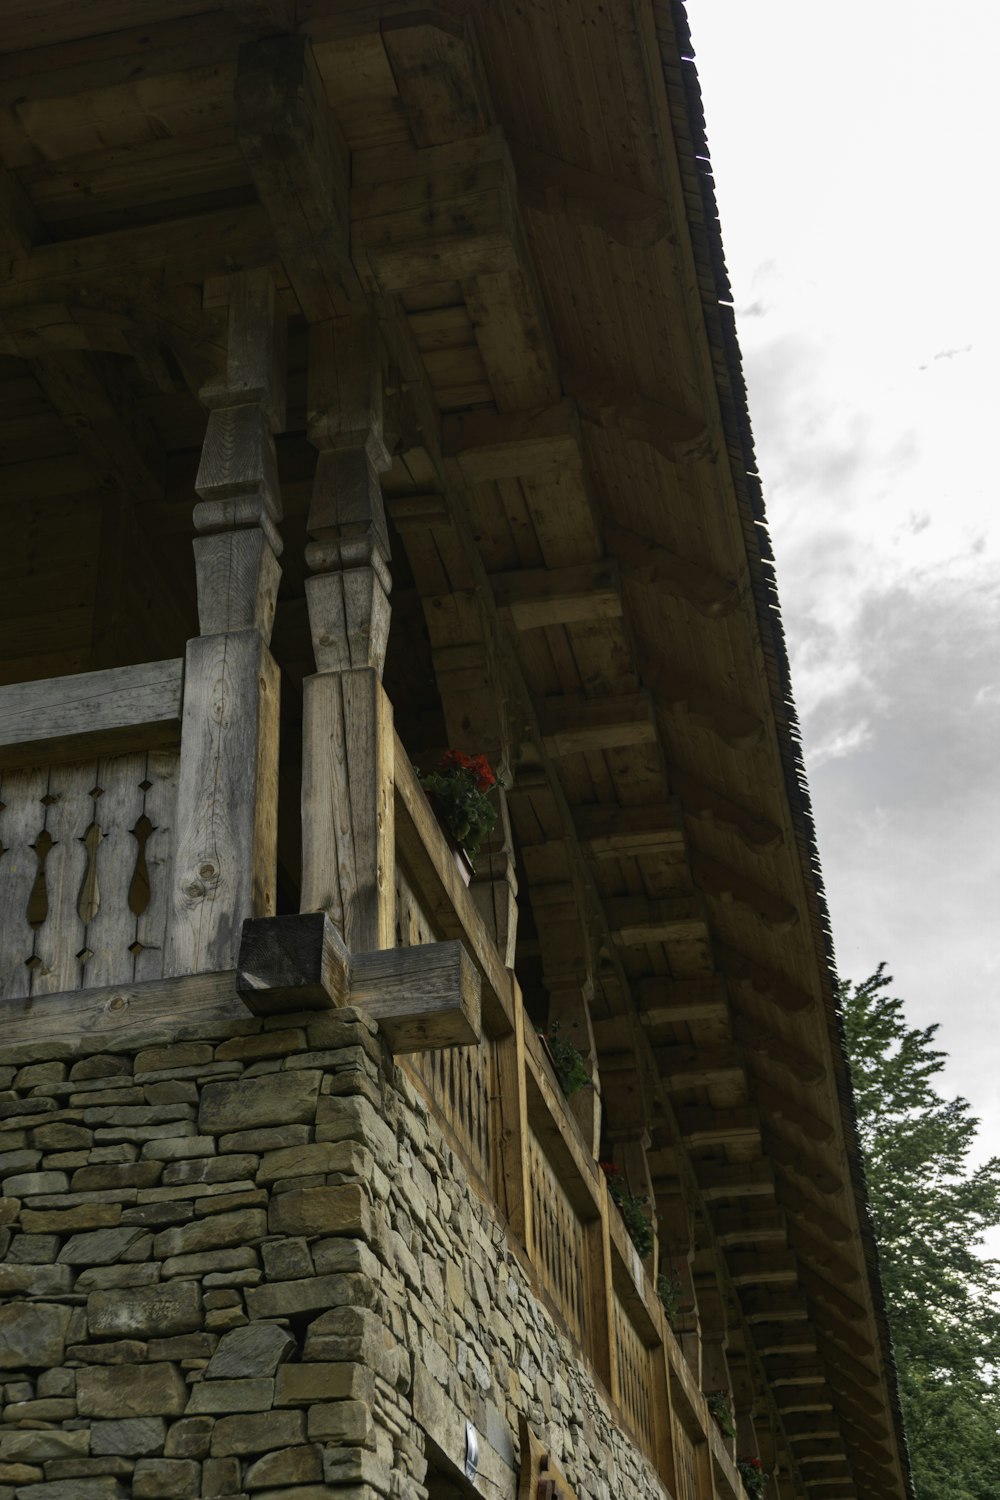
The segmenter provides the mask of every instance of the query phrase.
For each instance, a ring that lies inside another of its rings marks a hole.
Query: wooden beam
[[[675,1108],[675,1112],[682,1139],[688,1148],[731,1143],[759,1142],[761,1129],[760,1117],[756,1109],[750,1106],[719,1109],[692,1106]]]
[[[398,146],[357,150],[352,154],[351,233],[352,260],[369,294],[389,294],[439,282],[521,270],[515,179],[505,143],[498,132],[473,139],[409,152]]]
[[[744,1076],[745,1060],[739,1046],[729,1043],[707,1047],[683,1045],[654,1048],[654,1053],[665,1087],[672,1090],[708,1085],[721,1079]]]
[[[308,38],[301,34],[245,43],[240,49],[235,89],[237,141],[272,226],[277,248],[307,322],[319,322],[348,311],[351,303],[360,301],[360,286],[350,256],[349,158],[347,148],[334,120]]]
[[[640,644],[643,680],[658,703],[669,709],[684,711],[693,723],[716,735],[732,748],[742,750],[756,747],[761,741],[764,731],[763,720],[732,698],[718,693],[695,674],[659,664],[661,651],[646,638],[642,638]]]
[[[778,1121],[792,1126],[809,1140],[821,1145],[829,1144],[833,1140],[835,1132],[832,1123],[798,1104],[789,1096],[781,1092],[769,1080],[766,1086],[766,1116],[769,1121]]]
[[[220,0],[221,8],[231,13],[241,25],[263,37],[276,35],[292,30],[295,24],[296,0]]]
[[[753,913],[771,930],[782,932],[790,930],[799,921],[799,911],[794,905],[779,895],[720,861],[696,850],[692,859],[692,872],[695,882],[706,894],[737,903]]]
[[[178,744],[182,706],[183,659],[161,661],[0,687],[0,767],[46,764],[94,754],[116,754],[132,749],[158,748]]]
[[[657,742],[657,729],[652,702],[647,694],[639,693],[603,698],[586,698],[581,695],[569,695],[559,698],[543,698],[538,704],[538,717],[544,745],[549,754],[559,757],[579,753],[589,753]]]
[[[765,1357],[765,1369],[769,1386],[824,1384],[827,1378],[825,1368],[815,1352],[798,1355],[784,1351]]]
[[[771,1392],[776,1408],[783,1418],[785,1414],[837,1411],[837,1403],[833,1392],[824,1384],[799,1385],[777,1386]]]
[[[781,846],[785,838],[780,828],[772,822],[680,770],[672,769],[669,775],[672,789],[682,802],[686,814],[713,823],[722,823],[733,829],[745,844],[756,852],[769,852]]]
[[[794,1252],[786,1251],[759,1252],[755,1251],[731,1252],[726,1256],[726,1264],[730,1279],[735,1286],[761,1286],[783,1283],[796,1284],[798,1275],[798,1263]]]
[[[383,17],[381,24],[382,40],[413,139],[418,147],[432,146],[485,134],[492,124],[492,111],[479,58],[463,19],[451,13],[422,9],[414,13]]]
[[[774,1197],[774,1176],[772,1164],[767,1159],[738,1165],[694,1162],[694,1169],[702,1197],[709,1202],[725,1198]]]
[[[724,1248],[749,1244],[786,1244],[786,1223],[784,1215],[778,1210],[772,1209],[752,1210],[718,1210],[711,1216],[715,1244]]]
[[[670,213],[666,201],[611,178],[588,171],[560,158],[512,140],[510,148],[517,175],[518,189],[522,203],[539,213],[566,218],[573,223],[595,227],[605,232],[614,242],[630,248],[648,248],[670,235]]]
[[[593,859],[616,858],[684,851],[684,826],[679,804],[673,801],[660,804],[632,806],[615,803],[602,803],[577,806],[574,810],[574,820],[582,846]]]
[[[649,586],[660,588],[692,605],[707,619],[721,619],[732,613],[740,601],[740,591],[735,583],[689,560],[616,521],[607,519],[603,528],[607,550],[619,559],[630,580]]]
[[[801,1140],[780,1135],[772,1126],[767,1132],[766,1146],[768,1154],[776,1164],[790,1171],[826,1196],[835,1197],[844,1191],[844,1181],[842,1176],[821,1164],[814,1153],[803,1153]]]
[[[636,947],[663,942],[707,941],[708,931],[707,915],[699,897],[648,900],[642,897],[607,898],[605,905],[613,938],[620,947]]]
[[[164,271],[171,286],[221,275],[243,266],[254,267],[274,261],[277,251],[274,233],[263,209],[257,205],[216,211],[35,246],[29,255],[14,261],[0,290],[0,308],[17,307],[28,303],[59,302],[77,297],[81,286],[112,282],[124,276],[137,283],[144,273]]]
[[[733,1016],[733,1031],[749,1052],[758,1054],[786,1072],[799,1083],[814,1084],[822,1081],[826,1075],[826,1069],[823,1063],[811,1053],[788,1042],[778,1034],[758,1024],[737,1010]]]
[[[442,424],[442,442],[445,456],[455,458],[463,477],[470,483],[481,483],[526,476],[555,478],[569,469],[582,470],[582,456],[579,419],[574,402],[565,399],[553,406],[523,413],[499,413],[476,411],[463,415],[445,417]]]
[[[739,1299],[744,1321],[753,1326],[761,1324],[793,1323],[799,1326],[809,1320],[809,1307],[805,1296],[801,1291],[784,1289],[779,1292],[769,1290],[757,1292],[750,1287],[743,1287]]]
[[[644,1024],[650,1027],[704,1020],[729,1021],[729,1003],[724,981],[721,976],[714,975],[704,979],[673,980],[665,976],[640,980],[634,989]]]
[[[853,1240],[855,1232],[844,1218],[823,1208],[789,1181],[786,1174],[781,1173],[779,1196],[783,1206],[797,1219],[803,1220],[828,1239],[840,1243]]]
[[[548,626],[621,617],[623,607],[617,568],[613,560],[554,569],[540,568],[490,575],[496,601],[502,612],[506,612],[517,629],[521,631]]]
[[[563,368],[563,387],[577,401],[582,417],[603,428],[618,431],[625,437],[650,445],[672,463],[687,463],[709,457],[713,451],[711,437],[704,416],[685,410],[680,398],[668,401],[620,386],[616,382],[587,371]]]
[[[783,1010],[794,1013],[808,1010],[815,1002],[811,993],[802,989],[784,976],[737,951],[720,940],[715,946],[714,951],[719,968],[733,979],[745,980],[752,984],[755,990]]]
[[[752,1332],[753,1343],[757,1353],[763,1357],[769,1354],[803,1354],[814,1353],[817,1349],[817,1338],[811,1324],[794,1321],[787,1323],[759,1323],[754,1326]]]

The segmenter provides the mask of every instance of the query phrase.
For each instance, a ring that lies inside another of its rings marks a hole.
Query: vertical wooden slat
[[[172,885],[179,758],[177,752],[150,752],[146,759],[146,779],[149,783],[144,796],[143,812],[152,827],[144,849],[149,885],[149,900],[145,911],[136,915],[134,940],[139,949],[134,953],[133,974],[136,981],[160,977],[164,972],[166,933]]]
[[[45,866],[48,909],[46,918],[37,929],[30,989],[31,994],[44,994],[73,989],[79,985],[81,961],[78,956],[85,945],[86,928],[77,911],[87,865],[87,851],[82,841],[94,816],[94,800],[90,795],[97,782],[97,763],[92,761],[50,767],[44,828],[53,841]]]
[[[34,950],[35,935],[28,921],[28,902],[37,871],[37,858],[31,846],[44,827],[46,809],[41,800],[47,793],[48,773],[43,769],[16,769],[0,773],[0,844],[3,849],[0,859],[0,997],[20,997],[29,994],[31,970],[26,966]]]
[[[94,852],[98,902],[96,913],[86,926],[85,947],[92,955],[81,964],[81,983],[86,986],[107,985],[131,977],[132,961],[130,946],[134,939],[134,921],[128,905],[129,884],[134,866],[134,841],[129,832],[141,814],[144,798],[140,783],[145,777],[146,757],[142,752],[98,761],[96,785],[102,790],[94,805],[94,816],[102,834]]]

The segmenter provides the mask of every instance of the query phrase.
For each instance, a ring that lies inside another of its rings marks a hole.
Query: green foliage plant
[[[716,1391],[707,1394],[706,1399],[709,1412],[725,1439],[732,1440],[736,1434],[735,1422],[728,1395],[723,1391]]]
[[[470,756],[461,751],[449,750],[443,755],[437,770],[425,774],[415,767],[418,779],[425,792],[434,800],[439,817],[454,840],[464,851],[474,871],[482,841],[497,823],[497,807],[489,796],[495,788],[503,785],[484,755]]]
[[[917,1500],[996,1500],[1000,1493],[1000,1281],[997,1262],[980,1254],[986,1232],[1000,1225],[1000,1157],[974,1165],[977,1124],[965,1099],[944,1097],[936,1087],[946,1054],[935,1047],[936,1025],[916,1029],[906,1023],[903,1002],[888,993],[892,980],[882,964],[868,979],[839,989],[871,1210],[892,1337]]]
[[[603,1161],[599,1164],[607,1179],[609,1193],[619,1210],[628,1233],[640,1257],[644,1258],[652,1251],[654,1239],[652,1224],[648,1212],[648,1197],[631,1194],[621,1174],[620,1169],[613,1162]]]
[[[562,1092],[567,1098],[589,1084],[591,1080],[584,1056],[572,1042],[562,1034],[561,1025],[558,1020],[552,1023],[547,1031],[539,1033],[547,1048]]]
[[[749,1500],[760,1500],[764,1492],[765,1478],[760,1458],[754,1456],[737,1458],[737,1468],[745,1491]]]
[[[658,1297],[664,1309],[668,1322],[672,1325],[678,1313],[682,1291],[682,1284],[674,1271],[668,1266],[667,1272],[661,1271],[657,1277],[656,1289]]]

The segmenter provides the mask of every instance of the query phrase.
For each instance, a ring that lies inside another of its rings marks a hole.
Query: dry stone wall
[[[664,1493],[641,1455],[611,1421],[606,1404],[531,1288],[531,1279],[415,1092],[392,1064],[372,1023],[353,1010],[239,1022],[210,1037],[177,1023],[172,1032],[9,1047],[0,1062],[0,1383],[0,1500],[167,1500],[239,1496],[260,1500],[424,1500],[427,1494],[424,1424],[438,1457],[464,1464],[467,1420],[479,1434],[478,1492],[496,1498],[516,1495],[516,1412],[526,1414],[584,1500],[653,1500]]]

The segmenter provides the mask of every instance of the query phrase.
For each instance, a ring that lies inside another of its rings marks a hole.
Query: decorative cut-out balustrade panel
[[[0,995],[11,998],[158,978],[163,972],[163,947],[167,919],[178,758],[177,751],[146,751],[41,767],[0,770]]]
[[[531,1257],[540,1280],[559,1308],[568,1327],[580,1343],[584,1343],[585,1318],[586,1232],[565,1190],[534,1132],[529,1129],[527,1139],[528,1175],[531,1197]]]
[[[618,1369],[620,1405],[633,1431],[648,1455],[655,1456],[654,1400],[657,1387],[654,1382],[650,1349],[644,1343],[618,1298],[614,1295],[612,1317]]]

